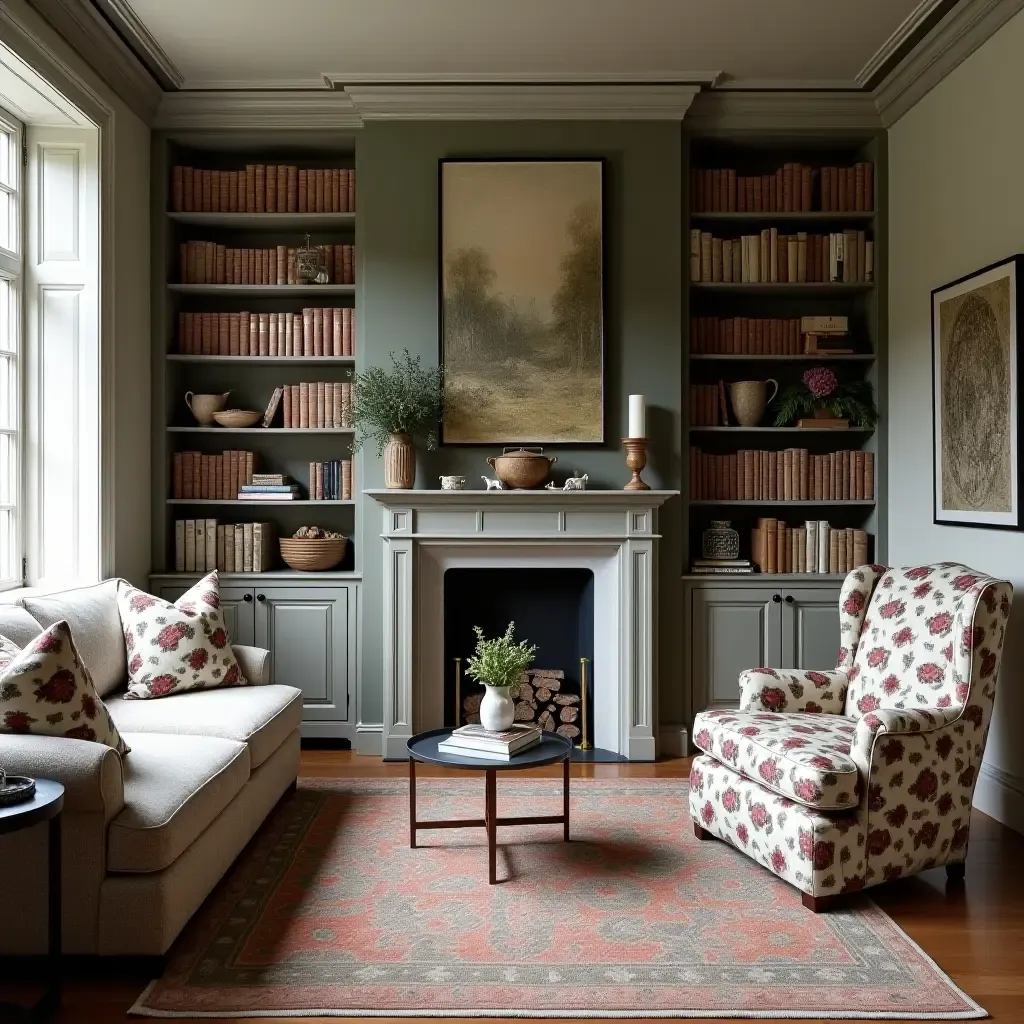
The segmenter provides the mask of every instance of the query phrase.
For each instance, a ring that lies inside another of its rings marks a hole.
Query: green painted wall
[[[389,352],[406,348],[432,362],[438,357],[438,160],[445,157],[570,156],[605,158],[608,219],[606,225],[607,322],[606,327],[606,433],[610,441],[602,448],[580,450],[551,448],[561,466],[589,473],[590,486],[618,488],[628,479],[618,438],[625,432],[627,395],[646,393],[651,451],[645,478],[653,487],[679,489],[681,460],[681,131],[677,122],[419,122],[369,125],[359,134],[356,160],[359,186],[359,368],[388,361]],[[659,720],[663,724],[682,721],[681,503],[676,499],[662,510],[659,568]],[[357,707],[361,723],[379,723],[382,717],[381,614],[381,514],[373,500],[363,499],[359,540],[364,571],[361,687]],[[420,455],[416,486],[435,488],[440,473],[464,473],[474,486],[488,469],[484,459],[499,450],[451,447]],[[362,487],[383,487],[383,468],[372,449],[363,454]]]

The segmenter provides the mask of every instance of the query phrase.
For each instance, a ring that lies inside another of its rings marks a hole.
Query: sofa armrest
[[[850,755],[863,766],[870,766],[873,748],[879,733],[894,735],[927,734],[941,729],[957,720],[963,714],[963,709],[958,707],[948,708],[877,709],[866,714],[858,721]]]
[[[242,674],[250,685],[265,685],[272,682],[270,677],[271,671],[269,651],[261,648],[242,645],[232,645],[232,650],[235,656]]]
[[[740,710],[745,711],[843,713],[849,679],[846,673],[838,670],[820,671],[786,670],[766,668],[755,668],[740,672],[739,681],[741,693]]]
[[[26,735],[2,735],[0,739],[0,764],[8,773],[52,780],[65,786],[65,808],[70,811],[86,813],[102,813],[108,823],[124,806],[123,778],[121,758],[113,748],[97,742],[57,737]]]

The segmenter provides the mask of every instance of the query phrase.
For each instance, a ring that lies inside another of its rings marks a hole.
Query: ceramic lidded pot
[[[557,461],[557,456],[543,456],[543,449],[539,447],[505,447],[501,456],[487,458],[488,465],[492,467],[500,481],[507,487],[515,489],[527,489],[541,487],[547,479],[552,467]]]
[[[739,557],[739,533],[731,527],[731,521],[712,520],[708,529],[702,534],[702,556],[706,559],[735,559]]]

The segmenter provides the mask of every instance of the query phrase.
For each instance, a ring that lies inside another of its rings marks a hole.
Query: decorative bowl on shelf
[[[281,538],[279,542],[282,559],[291,568],[297,571],[326,571],[336,567],[344,558],[349,538],[338,538]]]
[[[539,487],[545,483],[553,466],[557,461],[557,456],[544,456],[542,447],[505,447],[501,456],[487,458],[486,461],[506,488],[517,489],[529,489]]]
[[[217,424],[223,427],[238,428],[250,427],[257,423],[264,415],[261,411],[232,409],[215,412],[213,417]]]

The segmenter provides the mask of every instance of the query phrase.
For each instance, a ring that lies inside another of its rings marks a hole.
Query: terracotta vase
[[[389,489],[413,489],[415,476],[415,451],[411,437],[406,434],[393,434],[385,447],[384,455],[385,486]]]
[[[728,384],[730,400],[735,418],[741,426],[750,427],[759,426],[767,404],[774,399],[778,391],[778,384],[773,378],[765,381],[741,381]],[[770,383],[774,389],[770,397],[767,396],[767,387]]]

